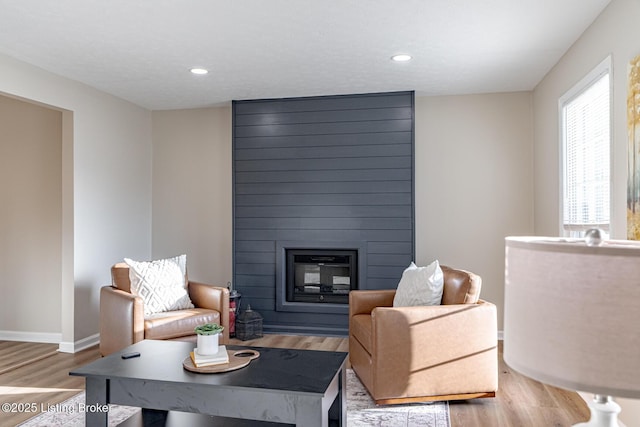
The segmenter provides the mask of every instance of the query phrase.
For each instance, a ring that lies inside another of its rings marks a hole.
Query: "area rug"
[[[436,402],[421,404],[384,406],[385,405],[376,406],[366,390],[351,369],[347,369],[347,427],[450,427],[450,419],[448,402]],[[51,405],[48,411],[33,418],[20,425],[20,427],[84,427],[84,413],[78,411],[85,398],[84,392],[56,405]],[[109,426],[115,426],[137,413],[141,409],[117,405],[110,405],[109,416]]]
[[[449,402],[434,402],[403,405],[376,405],[366,390],[352,370],[348,368],[347,373],[347,427],[450,427]]]

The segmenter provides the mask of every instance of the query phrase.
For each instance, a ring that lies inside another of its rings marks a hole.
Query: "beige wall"
[[[618,238],[626,238],[627,133],[626,128],[626,88],[627,66],[629,60],[640,53],[640,26],[637,21],[640,16],[640,0],[614,0],[580,38],[536,88],[533,95],[535,147],[534,155],[535,167],[535,230],[538,235],[558,235],[560,227],[560,170],[559,165],[560,153],[558,119],[558,99],[603,60],[609,55],[612,55],[613,73],[612,191],[612,236]]]
[[[0,96],[0,201],[0,278],[0,334],[11,339],[13,333],[26,334],[30,337],[44,341],[57,342],[61,339],[61,319],[62,255],[61,251],[62,225],[62,112],[4,96]]]
[[[417,97],[416,104],[415,178],[416,216],[416,259],[424,265],[436,258],[444,264],[474,271],[483,277],[482,298],[494,302],[498,306],[499,326],[501,331],[504,295],[504,237],[511,235],[533,234],[532,122],[530,93],[508,93],[464,96],[432,97]]]
[[[124,256],[149,258],[151,254],[151,112],[95,89],[45,71],[4,55],[0,55],[0,93],[32,101],[62,111],[62,146],[61,175],[62,235],[58,242],[61,248],[61,300],[58,305],[61,318],[58,325],[51,327],[62,332],[60,347],[63,351],[72,351],[80,347],[97,341],[99,304],[99,287],[110,282],[109,266]],[[20,300],[15,309],[31,313],[34,308],[30,301]],[[38,329],[28,332],[42,332]],[[26,250],[22,255],[29,256]],[[12,284],[17,287],[23,284]]]
[[[640,54],[640,0],[613,0],[610,4],[536,88],[533,95],[535,148],[534,154],[535,168],[535,232],[540,235],[558,235],[560,225],[559,214],[560,180],[559,175],[558,98],[575,84],[608,55],[612,55],[613,68],[612,197],[612,237],[626,239],[627,132],[626,127],[626,93],[627,65],[630,59]],[[640,425],[640,400],[618,399],[622,407],[621,420],[628,426]]]
[[[159,258],[186,253],[189,277],[195,280],[226,286],[232,278],[232,161],[231,107],[171,111],[158,111],[153,113],[153,258]]]
[[[451,97],[416,98],[416,239],[417,261],[423,263],[438,258],[441,262],[476,271],[484,277],[483,297],[496,303],[502,318],[504,262],[504,237],[511,234],[531,234],[533,230],[531,93],[514,93]],[[224,284],[232,278],[231,111],[229,107],[153,112],[153,254],[155,258],[186,252],[188,256],[189,274],[194,279]]]

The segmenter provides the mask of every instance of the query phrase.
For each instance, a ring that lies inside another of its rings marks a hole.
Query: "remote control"
[[[126,353],[121,355],[122,359],[128,359],[138,357],[140,356],[140,353],[138,352],[133,352],[131,353]]]

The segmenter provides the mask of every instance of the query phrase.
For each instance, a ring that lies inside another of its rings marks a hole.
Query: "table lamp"
[[[589,232],[586,240],[539,237],[506,237],[504,337],[504,360],[510,367],[526,376],[544,383],[566,389],[594,393],[594,400],[589,404],[592,419],[588,422],[575,425],[582,427],[617,427],[620,407],[610,396],[640,398],[640,242],[608,240],[601,241],[597,232]]]

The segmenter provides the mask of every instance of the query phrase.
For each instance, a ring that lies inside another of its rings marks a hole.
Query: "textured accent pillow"
[[[443,293],[444,279],[443,273],[438,261],[436,260],[426,267],[418,267],[412,262],[408,268],[404,270],[402,277],[397,288],[393,303],[394,308],[395,307],[429,305],[440,305]]]
[[[144,303],[144,315],[147,316],[156,313],[184,309],[194,308],[187,291],[186,272],[186,254],[171,258],[152,261],[135,261],[128,258],[124,258],[125,263],[129,266],[129,276],[131,284],[131,293],[142,298]]]

